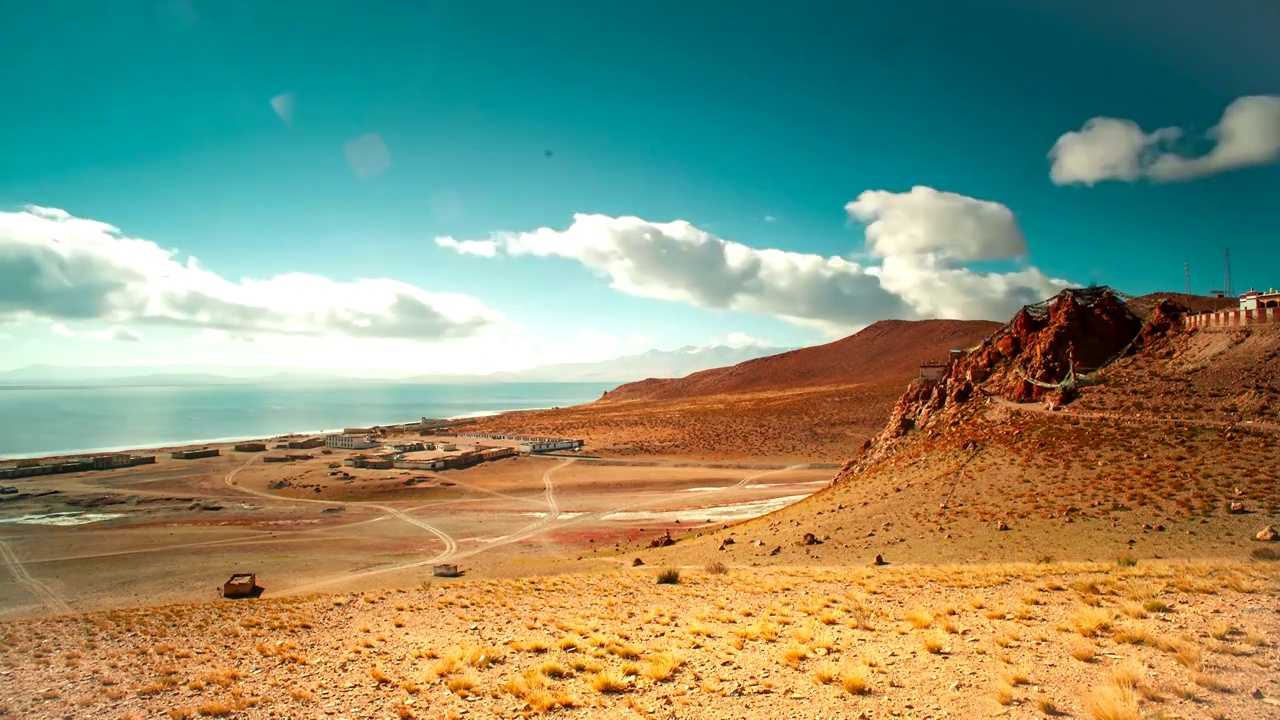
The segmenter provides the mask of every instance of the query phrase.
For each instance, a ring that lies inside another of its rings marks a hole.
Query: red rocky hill
[[[734,366],[703,371],[678,379],[651,379],[627,384],[605,394],[603,401],[645,400],[666,400],[736,393],[753,393],[837,385],[904,385],[917,375],[920,363],[944,360],[951,349],[968,349],[1001,326],[996,322],[981,321],[928,320],[920,321],[885,320],[874,323],[858,333],[831,343],[747,361]]]

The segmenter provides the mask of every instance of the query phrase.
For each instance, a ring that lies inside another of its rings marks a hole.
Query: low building
[[[920,379],[928,381],[933,381],[940,380],[949,366],[945,364],[934,364],[920,364]]]
[[[1265,292],[1260,292],[1251,288],[1249,292],[1240,295],[1239,300],[1239,309],[1252,311],[1255,310],[1269,308],[1280,308],[1280,292],[1274,289],[1270,289]]]
[[[256,442],[237,443],[234,447],[234,450],[238,452],[263,452],[267,450],[266,443]]]
[[[288,449],[308,449],[321,447],[327,445],[327,438],[314,437],[303,440],[291,441],[287,443]]]
[[[582,447],[584,441],[577,439],[553,438],[541,438],[522,442],[519,446],[519,451],[527,453],[534,453],[549,452],[563,450],[574,450]]]
[[[377,447],[381,444],[368,435],[355,435],[346,433],[330,435],[325,437],[323,443],[327,447],[339,449],[367,449]]]
[[[219,456],[221,452],[216,448],[203,448],[201,449],[175,451],[171,453],[171,458],[185,460],[198,459]]]
[[[391,446],[397,451],[401,453],[418,452],[426,450],[426,444],[422,442],[409,442],[407,443],[402,443]]]
[[[125,467],[131,465],[131,457],[127,454],[114,454],[97,456],[92,458],[93,469],[97,470],[101,470]]]

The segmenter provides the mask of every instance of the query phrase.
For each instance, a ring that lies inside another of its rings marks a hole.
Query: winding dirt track
[[[328,506],[340,506],[353,505],[381,510],[390,516],[423,529],[434,535],[444,543],[444,549],[436,555],[427,559],[406,564],[357,573],[346,573],[341,576],[319,581],[291,589],[290,593],[305,592],[343,579],[383,573],[395,570],[439,563],[451,558],[458,550],[457,542],[452,536],[440,529],[407,515],[401,511],[385,505],[362,502],[349,502],[299,498],[283,499],[266,492],[240,486],[235,483],[235,476],[258,458],[254,456],[240,466],[228,473],[224,480],[227,487],[237,491],[277,502],[304,503]]]
[[[1233,422],[1217,420],[1161,417],[1136,416],[1131,414],[1098,412],[1080,412],[1068,408],[1061,410],[1051,410],[1038,402],[1021,403],[994,395],[986,396],[998,406],[1021,411],[1030,412],[1058,417],[1086,419],[1103,419],[1123,422],[1147,424],[1153,423],[1194,426],[1201,427],[1255,429],[1268,432],[1280,432],[1280,424],[1254,421]]]

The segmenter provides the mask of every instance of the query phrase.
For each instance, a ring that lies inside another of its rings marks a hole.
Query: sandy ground
[[[476,430],[500,430],[585,439],[591,452],[611,457],[682,458],[705,460],[738,460],[746,458],[774,462],[839,462],[851,455],[860,444],[880,431],[905,383],[848,385],[738,393],[666,400],[629,400],[593,404],[555,410],[517,412],[477,420]]]
[[[1143,562],[1129,568],[1103,564],[998,565],[817,569],[684,568],[675,584],[657,584],[657,569],[642,568],[525,579],[444,581],[401,590],[124,610],[0,626],[4,710],[16,717],[442,718],[556,716],[583,718],[957,718],[961,717],[1268,718],[1280,715],[1277,582],[1273,571],[1257,565]]]
[[[764,513],[819,490],[833,477],[833,469],[750,464],[725,465],[596,463],[586,459],[517,457],[440,473],[345,468],[352,477],[331,476],[329,465],[349,453],[340,451],[298,463],[264,464],[260,454],[235,454],[186,462],[162,457],[156,465],[19,480],[25,496],[0,505],[0,554],[6,581],[0,585],[0,618],[10,619],[148,604],[214,599],[221,584],[232,572],[255,572],[267,595],[419,585],[437,563],[458,563],[469,578],[551,573],[624,545],[646,543],[664,533],[732,522]],[[69,526],[31,524],[52,519],[68,523],[97,517],[105,519]]]

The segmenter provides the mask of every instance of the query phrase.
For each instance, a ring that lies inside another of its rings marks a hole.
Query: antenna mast
[[[1234,297],[1231,280],[1229,248],[1224,248],[1225,269],[1224,290],[1226,297]]]
[[[1189,263],[1184,262],[1184,273],[1185,285],[1186,289],[1185,292],[1187,295],[1191,295],[1191,284],[1189,267]]]

